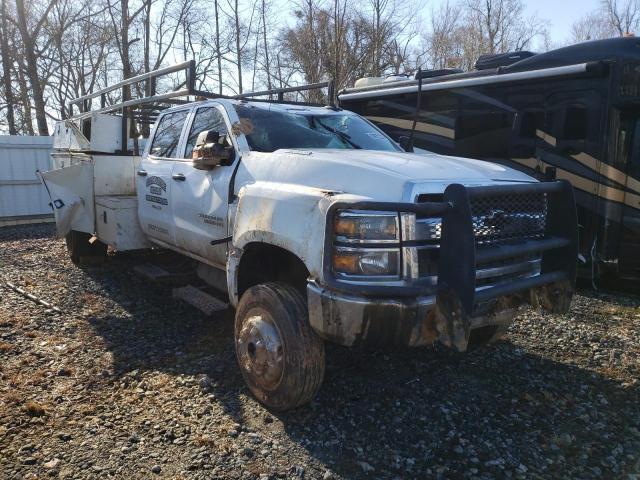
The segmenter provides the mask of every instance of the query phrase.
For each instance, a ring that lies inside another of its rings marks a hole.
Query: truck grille
[[[544,237],[547,208],[547,200],[545,194],[527,194],[525,195],[491,196],[484,197],[472,202],[471,207],[476,243],[484,245],[504,241]],[[421,233],[426,234],[435,240],[439,240],[441,236],[441,219],[417,219],[422,226]],[[442,195],[424,194],[418,197],[418,202],[431,201],[442,201]]]
[[[547,200],[544,194],[528,194],[524,195],[494,196],[483,197],[472,202],[471,206],[475,236],[477,244],[485,244],[513,240],[520,240],[543,237],[545,232],[545,225],[547,209]]]
[[[514,243],[544,237],[547,212],[547,199],[545,194],[534,194],[498,196],[486,196],[471,202],[471,209],[476,245],[484,247],[489,246]],[[535,275],[540,272],[541,257],[538,253],[526,256],[476,265],[476,288],[480,289],[506,282],[519,278]],[[420,233],[419,238],[430,237],[430,245],[418,247],[418,276],[423,279],[430,278],[433,285],[437,282],[439,247],[441,235],[441,220],[432,218],[418,218],[416,231]],[[442,201],[442,195],[425,194],[418,197],[418,202],[433,201]]]

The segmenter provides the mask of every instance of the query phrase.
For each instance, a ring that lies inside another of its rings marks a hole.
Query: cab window
[[[197,110],[187,141],[184,158],[191,158],[193,150],[199,134],[204,131],[215,131],[223,135],[228,133],[226,124],[223,114],[215,107],[204,107]]]
[[[175,158],[177,155],[177,150],[181,134],[188,112],[188,110],[181,110],[181,111],[165,114],[160,120],[157,126],[153,141],[150,150],[150,154],[154,156],[166,158]]]
[[[317,108],[313,110],[295,109],[284,110],[278,109],[269,110],[248,105],[239,104],[234,106],[241,121],[232,128],[244,134],[251,151],[273,152],[279,149],[360,149],[384,151],[402,151],[388,136],[364,119],[354,114],[326,112]]]

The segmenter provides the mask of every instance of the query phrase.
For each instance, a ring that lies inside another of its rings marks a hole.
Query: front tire
[[[94,263],[97,261],[101,261],[107,254],[107,245],[97,240],[93,243],[88,242],[93,236],[87,233],[71,230],[65,237],[67,249],[71,260],[75,265],[81,265],[87,263]]]
[[[279,411],[283,411],[301,406],[311,401],[322,384],[325,365],[324,343],[311,328],[308,319],[307,303],[302,294],[292,286],[282,283],[267,283],[252,287],[243,294],[236,311],[235,322],[235,342],[237,358],[244,379],[254,396],[267,407]]]

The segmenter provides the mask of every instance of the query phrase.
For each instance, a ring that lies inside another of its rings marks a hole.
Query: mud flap
[[[89,163],[81,163],[72,166],[47,172],[40,172],[40,178],[48,193],[51,201],[50,205],[54,213],[58,236],[63,237],[72,230],[93,234],[95,230],[95,222],[93,176],[93,165]]]
[[[471,326],[471,319],[466,313],[460,298],[451,289],[438,294],[436,302],[435,317],[436,329],[438,333],[438,340],[447,347],[454,348],[460,352],[466,351],[469,342]]]

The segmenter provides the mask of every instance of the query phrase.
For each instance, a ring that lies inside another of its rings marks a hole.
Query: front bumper
[[[438,340],[461,351],[467,350],[473,330],[483,327],[510,323],[521,307],[530,304],[554,313],[568,312],[574,286],[577,254],[577,222],[572,188],[566,181],[466,187],[458,184],[448,185],[440,202],[396,203],[374,202],[335,202],[328,211],[325,251],[331,252],[334,247],[333,216],[341,209],[405,212],[441,220],[441,234],[437,249],[437,285],[425,285],[410,274],[399,284],[369,284],[340,281],[333,276],[329,254],[325,255],[322,284],[311,281],[308,286],[310,323],[319,335],[338,344],[349,345],[362,341],[391,344],[424,345]],[[509,216],[503,201],[514,196],[517,201],[525,201],[529,195],[545,196],[544,230],[518,236],[519,228],[531,220],[526,214]],[[511,263],[533,257],[539,262],[538,273],[494,282],[483,281],[483,275],[489,270],[508,268]],[[416,245],[412,236],[405,239],[401,236],[397,246],[403,253]],[[487,219],[471,210],[484,202],[489,202],[491,214]],[[490,232],[489,237],[481,235],[477,238],[475,232]]]
[[[314,282],[309,282],[307,287],[309,318],[312,327],[323,339],[345,346],[350,346],[361,342],[383,344],[409,345],[418,346],[432,343],[438,338],[427,319],[434,316],[436,300],[435,296],[428,296],[413,298],[383,298],[373,299],[325,289]]]
[[[473,331],[484,327],[509,325],[523,308],[529,305],[548,311],[566,311],[573,292],[571,285],[564,281],[543,284],[529,289],[494,299],[490,306],[472,316],[468,316],[458,298],[447,293],[429,296],[389,298],[370,298],[323,288],[314,281],[310,281],[307,286],[308,303],[310,324],[316,333],[324,339],[343,346],[352,346],[356,344],[381,345],[423,346],[432,344],[437,341],[461,351],[466,350]]]

